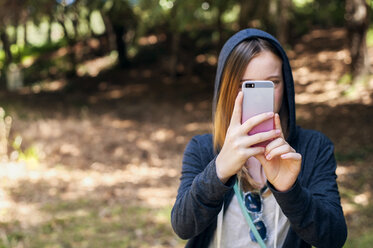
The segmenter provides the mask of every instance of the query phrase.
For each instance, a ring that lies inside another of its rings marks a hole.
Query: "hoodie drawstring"
[[[274,240],[274,248],[278,247],[277,246],[278,229],[279,211],[279,206],[276,201],[276,205],[275,220],[275,225]]]
[[[223,221],[224,207],[224,203],[223,201],[223,205],[221,210],[218,215],[217,226],[217,248],[220,248],[221,246],[221,241],[222,227]]]

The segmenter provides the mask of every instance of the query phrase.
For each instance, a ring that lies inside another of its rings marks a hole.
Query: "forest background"
[[[297,106],[297,124],[324,132],[334,143],[338,166],[337,172],[342,204],[349,230],[346,247],[370,247],[373,242],[373,143],[373,79],[372,75],[373,36],[372,15],[373,1],[357,0],[210,0],[204,1],[158,0],[0,0],[0,247],[183,247],[185,243],[173,233],[170,223],[170,212],[175,199],[180,175],[182,154],[186,144],[194,135],[211,132],[211,103],[218,53],[227,38],[239,30],[248,27],[260,28],[276,36],[286,48],[294,74]]]

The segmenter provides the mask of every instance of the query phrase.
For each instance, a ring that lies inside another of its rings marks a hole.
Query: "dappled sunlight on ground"
[[[32,230],[46,225],[51,222],[80,218],[95,218],[102,223],[108,222],[113,223],[126,223],[127,219],[121,215],[126,215],[126,206],[135,206],[139,208],[146,208],[148,213],[155,212],[153,216],[145,216],[149,225],[169,225],[169,209],[166,213],[158,212],[168,208],[174,203],[176,185],[171,179],[177,177],[179,171],[175,169],[166,169],[158,167],[149,167],[145,162],[140,165],[128,165],[123,169],[108,171],[105,165],[95,165],[95,169],[81,170],[62,165],[52,168],[45,168],[38,170],[28,170],[26,166],[19,166],[18,170],[13,172],[18,175],[13,177],[11,173],[2,173],[0,177],[0,193],[2,200],[0,207],[0,222],[5,223],[20,223],[20,228]],[[162,246],[178,247],[178,242],[175,235],[162,237]],[[147,231],[140,226],[139,229],[132,229],[139,236],[146,235]],[[112,207],[120,209],[121,213],[113,213]],[[152,238],[149,242],[156,244],[160,240]],[[159,180],[165,181],[161,184]]]
[[[347,216],[353,216],[358,211],[359,207],[363,207],[367,206],[370,202],[372,202],[371,190],[368,186],[364,188],[360,189],[357,191],[361,193],[350,195],[351,196],[342,195],[342,200],[341,200],[344,213]],[[348,181],[346,180],[351,180],[351,175],[353,175],[359,173],[358,168],[357,166],[348,166],[338,165],[337,170],[338,180],[343,186],[343,182]],[[348,189],[344,189],[342,185],[342,191],[346,191]]]
[[[108,69],[115,65],[117,59],[117,55],[109,55],[101,58],[97,58],[86,61],[80,65],[79,66],[77,70],[77,75],[80,76],[89,76],[94,77],[98,75],[102,70]]]
[[[18,226],[22,229],[40,232],[40,228],[51,225],[52,230],[66,230],[63,223],[71,219],[82,219],[87,223],[93,222],[99,227],[108,222],[120,227],[128,233],[129,243],[139,247],[145,242],[150,246],[181,247],[183,243],[173,234],[169,224],[170,210],[176,196],[182,153],[186,143],[197,132],[209,132],[209,119],[211,113],[206,102],[201,104],[177,102],[171,104],[164,100],[156,104],[152,101],[134,102],[120,99],[118,103],[113,102],[105,103],[101,97],[97,105],[84,105],[80,108],[69,105],[50,106],[54,111],[42,108],[36,117],[26,115],[21,118],[15,114],[11,137],[18,133],[22,135],[24,147],[35,146],[39,150],[39,165],[35,168],[31,168],[26,164],[11,172],[2,170],[0,185],[5,198],[1,218],[10,225]],[[140,210],[133,213],[135,220],[130,224],[127,215],[131,213],[133,205]],[[26,104],[22,107],[27,113],[34,112],[33,108]],[[86,239],[96,230],[92,230],[82,236]],[[143,223],[147,223],[147,227],[142,227]],[[118,100],[110,98],[110,102]],[[165,116],[164,111],[171,114]],[[10,180],[12,184],[5,183]]]
[[[352,87],[350,84],[341,82],[341,78],[348,72],[348,67],[350,62],[349,52],[344,41],[345,33],[342,29],[336,29],[331,31],[327,30],[316,30],[303,37],[303,41],[308,42],[313,39],[311,43],[301,43],[295,47],[294,51],[290,52],[291,63],[295,80],[296,100],[297,104],[322,103],[328,104],[333,107],[340,104],[351,103],[357,103],[372,104],[373,82],[373,77],[368,81],[367,85],[361,84]],[[373,53],[373,48],[370,48],[368,52]],[[319,52],[315,53],[316,48]]]

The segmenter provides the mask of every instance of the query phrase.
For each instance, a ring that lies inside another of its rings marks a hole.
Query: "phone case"
[[[273,82],[269,81],[245,81],[242,85],[243,99],[242,114],[242,118],[241,123],[243,123],[250,118],[256,115],[267,112],[274,112],[274,86]],[[253,128],[247,135],[252,135],[257,133],[269,131],[275,128],[274,125],[274,119],[272,118],[268,120],[261,123]],[[256,147],[258,146],[263,147],[267,146],[271,141],[270,140],[253,145]]]

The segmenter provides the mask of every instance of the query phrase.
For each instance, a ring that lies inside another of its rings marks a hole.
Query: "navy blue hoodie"
[[[278,192],[268,181],[267,184],[290,223],[290,227],[286,238],[283,247],[338,247],[342,247],[347,237],[347,228],[340,202],[340,198],[336,181],[336,162],[334,156],[334,146],[328,138],[319,132],[310,130],[306,130],[296,126],[294,92],[294,84],[290,65],[285,52],[277,40],[267,33],[254,29],[246,29],[237,33],[228,40],[223,47],[219,57],[215,86],[213,108],[214,113],[220,87],[222,72],[227,59],[234,48],[242,41],[256,37],[269,41],[278,51],[282,57],[285,88],[283,103],[288,111],[288,134],[287,141],[296,151],[302,155],[302,162],[300,174],[292,188],[285,192]],[[189,239],[186,247],[208,247],[217,225],[217,216],[224,203],[225,211],[234,195],[233,186],[236,180],[235,176],[231,177],[225,185],[217,178],[215,163],[217,155],[213,150],[212,134],[194,136],[184,151],[181,180],[176,200],[171,215],[171,220],[174,231],[183,239]]]

